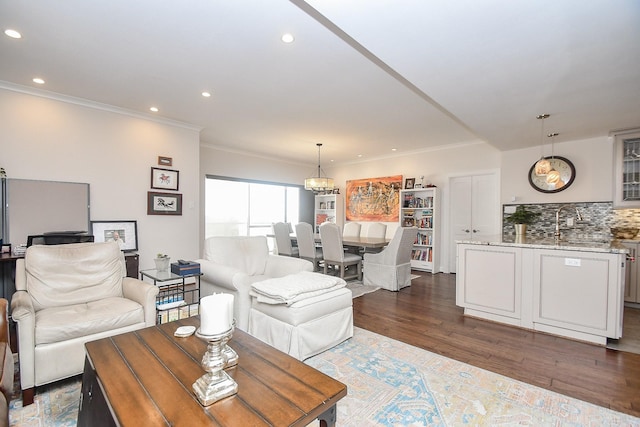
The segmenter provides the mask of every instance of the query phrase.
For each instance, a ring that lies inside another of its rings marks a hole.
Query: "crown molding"
[[[199,133],[203,128],[188,123],[156,116],[135,111],[82,98],[75,97],[45,90],[16,84],[9,82],[0,80],[0,89],[16,92],[80,106],[127,116],[139,119],[156,122],[162,124],[194,131]]]

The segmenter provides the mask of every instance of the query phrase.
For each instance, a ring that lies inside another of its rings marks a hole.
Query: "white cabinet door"
[[[482,174],[456,177],[451,178],[449,182],[450,207],[449,212],[450,235],[449,248],[449,272],[456,273],[456,240],[479,240],[491,236],[500,235],[500,211],[497,173]]]
[[[522,261],[521,248],[470,244],[457,244],[459,269],[456,278],[456,305],[466,308],[465,313],[470,310],[474,310],[499,316],[501,322],[518,325],[522,315]],[[508,318],[516,319],[509,322]]]
[[[618,254],[540,249],[535,251],[533,270],[533,320],[536,325],[535,329],[550,332],[543,325],[605,337],[619,338],[622,331],[621,326],[623,299],[624,262],[623,255]]]
[[[625,289],[624,298],[626,302],[636,303],[640,301],[640,296],[638,292],[639,287],[638,263],[640,260],[636,259],[640,251],[640,244],[635,242],[622,241],[622,244],[630,250],[630,254],[631,260],[627,259],[627,261],[625,272]]]
[[[615,135],[614,154],[614,175],[613,179],[614,187],[614,193],[613,202],[614,208],[636,208],[640,207],[640,131],[636,130]]]

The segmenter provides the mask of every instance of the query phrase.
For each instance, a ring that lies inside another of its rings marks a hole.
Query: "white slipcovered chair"
[[[21,387],[24,405],[32,403],[35,387],[83,373],[86,342],[155,325],[156,321],[156,307],[155,300],[158,290],[155,286],[127,276],[123,254],[116,242],[102,243],[83,243],[59,245],[36,245],[28,248],[24,258],[16,261],[16,292],[11,299],[12,317],[17,324]]]
[[[364,254],[363,267],[364,272],[363,283],[366,285],[379,286],[386,290],[397,291],[411,284],[411,250],[417,234],[417,228],[413,227],[399,227],[390,243],[379,253]]]
[[[345,253],[342,241],[342,237],[339,226],[335,224],[326,222],[320,226],[320,235],[323,253],[324,263],[324,274],[327,274],[329,266],[334,266],[339,268],[339,272],[341,278],[346,280],[352,278],[362,279],[362,256],[351,253]],[[346,268],[354,266],[356,269],[356,274],[351,274],[346,277]]]
[[[303,271],[313,271],[313,264],[305,259],[270,254],[265,236],[214,236],[205,240],[203,258],[196,261],[200,263],[202,273],[200,291],[201,297],[220,292],[234,294],[234,315],[236,322],[236,327],[244,331],[248,331],[248,322],[251,305],[251,298],[249,294],[253,283],[276,277],[283,277],[287,275]]]
[[[323,254],[322,249],[316,246],[313,232],[313,228],[311,224],[303,222],[300,222],[295,226],[300,258],[308,260],[314,264],[314,272],[319,270],[320,263],[323,259]]]
[[[299,248],[292,246],[290,231],[290,224],[282,222],[277,222],[272,225],[273,231],[275,238],[276,242],[276,246],[278,255],[283,255],[297,257],[299,256]]]

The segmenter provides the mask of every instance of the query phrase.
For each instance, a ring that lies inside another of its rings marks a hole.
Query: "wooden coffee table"
[[[201,405],[192,390],[192,384],[205,373],[201,366],[201,359],[207,344],[194,335],[186,338],[176,338],[173,334],[177,327],[188,325],[199,326],[199,317],[193,317],[91,342],[86,344],[87,354],[83,379],[78,426],[199,426],[203,425],[228,426],[305,426],[317,418],[322,425],[333,426],[336,420],[336,402],[347,394],[346,385],[239,330],[235,330],[229,345],[239,354],[238,366],[225,370],[238,383],[238,393],[206,407]]]

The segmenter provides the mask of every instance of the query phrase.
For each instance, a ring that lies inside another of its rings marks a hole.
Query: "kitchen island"
[[[457,241],[456,305],[464,308],[464,315],[480,318],[602,345],[606,345],[608,338],[619,339],[622,335],[626,256],[630,251],[617,241],[560,241],[553,238],[524,238],[499,236],[481,241]]]

